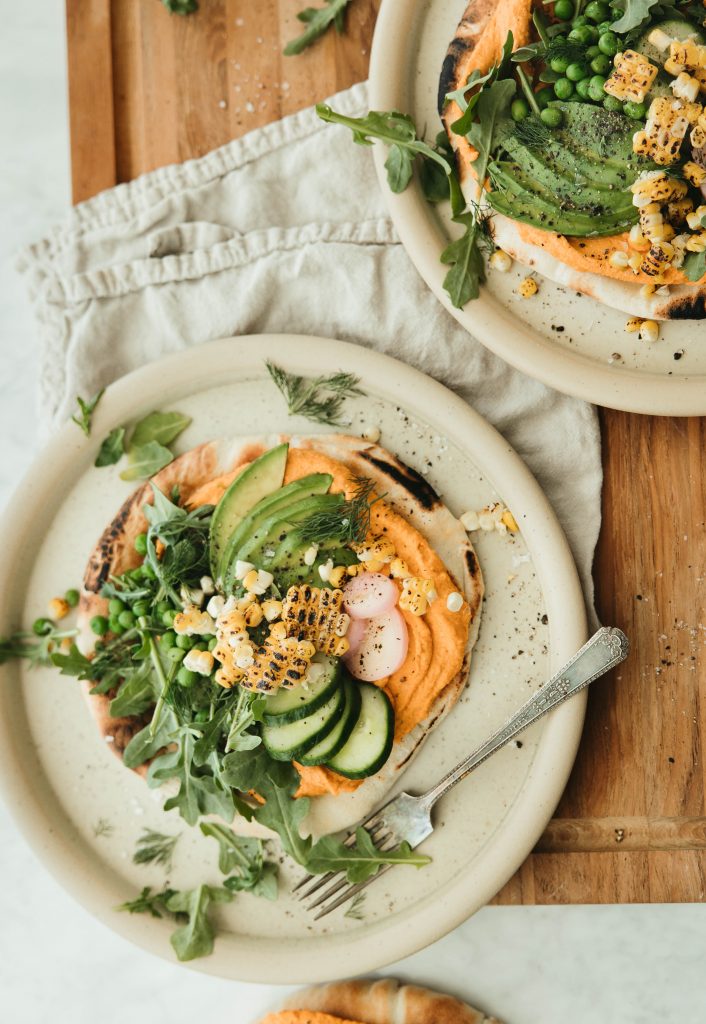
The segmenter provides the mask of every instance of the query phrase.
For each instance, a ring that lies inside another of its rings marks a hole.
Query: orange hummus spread
[[[431,579],[438,596],[422,617],[402,610],[409,634],[408,654],[399,671],[377,683],[384,688],[392,703],[395,713],[395,741],[400,740],[427,717],[436,699],[462,668],[470,623],[470,609],[465,603],[460,612],[449,614],[445,599],[458,588],[442,561],[425,538],[398,513],[383,501],[377,501],[371,509],[371,532],[388,538],[394,545],[398,556],[405,561],[413,576]],[[333,478],[331,491],[351,495],[355,488],[354,477],[343,463],[321,452],[300,448],[289,448],[284,485],[312,473],[329,473]],[[296,766],[302,778],[298,796],[313,796],[354,790],[361,784],[359,780],[349,780],[323,767]],[[190,494],[189,503],[193,508],[205,504],[216,504],[230,483],[248,464],[244,464],[229,473],[219,476]]]
[[[353,1021],[347,1018],[342,1018],[325,1013],[316,1011],[298,1010],[288,1010],[267,1015],[261,1022],[261,1024],[360,1024],[360,1022]]]
[[[517,221],[517,229],[523,241],[541,248],[550,255],[576,270],[592,273],[628,283],[653,283],[653,278],[641,271],[636,274],[629,268],[618,268],[609,263],[609,256],[617,250],[632,254],[635,250],[628,245],[628,232],[609,237],[589,238],[567,237]],[[464,80],[475,69],[485,74],[499,57],[508,32],[512,30],[515,50],[531,41],[532,0],[499,0],[491,17],[476,40],[464,65]],[[690,283],[681,270],[671,267],[660,274],[661,284]],[[459,137],[454,141],[462,158],[470,163],[477,153],[464,138]],[[454,102],[447,108],[444,119],[448,125],[462,115],[460,108]]]

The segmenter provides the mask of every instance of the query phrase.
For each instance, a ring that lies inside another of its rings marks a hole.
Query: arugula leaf
[[[198,0],[162,0],[163,4],[170,13],[185,16],[198,10]]]
[[[324,836],[313,845],[307,863],[308,870],[313,873],[322,873],[340,871],[346,871],[347,879],[352,884],[364,881],[376,874],[383,865],[407,864],[419,868],[431,862],[431,858],[425,855],[415,853],[407,843],[402,843],[398,848],[388,851],[379,851],[374,845],[369,833],[363,827],[356,830],[356,844],[352,847],[346,846],[334,836]]]
[[[276,864],[271,862],[265,862],[257,879],[251,885],[248,879],[241,875],[236,875],[225,879],[223,884],[231,892],[249,891],[254,896],[272,901],[278,900],[278,869]]]
[[[625,0],[620,5],[620,9],[624,9],[624,13],[620,19],[613,22],[611,26],[611,30],[619,34],[625,34],[639,27],[650,17],[650,13],[653,7],[660,4],[660,0]]]
[[[101,388],[90,400],[85,400],[77,395],[77,401],[79,408],[79,412],[71,417],[72,421],[77,424],[87,437],[90,435],[91,424],[92,416],[99,401],[104,393],[105,388]]]
[[[455,100],[463,111],[463,115],[451,125],[451,130],[458,135],[467,135],[471,130],[476,113],[476,109],[486,86],[492,85],[498,78],[510,59],[514,42],[513,33],[509,31],[503,46],[500,56],[485,75],[481,76],[477,69],[473,70],[465,86],[446,95],[446,100]],[[466,99],[466,94],[471,88],[476,90],[470,98]]]
[[[144,660],[139,666],[131,670],[126,667],[126,677],[118,693],[110,705],[110,714],[114,717],[127,717],[141,715],[151,706],[155,703],[157,696],[155,689],[152,667],[148,660]]]
[[[233,899],[233,895],[229,890],[202,884],[193,890],[173,893],[165,902],[166,910],[178,915],[187,914],[187,922],[175,930],[169,939],[178,959],[182,962],[209,955],[213,951],[214,931],[208,913],[211,903],[227,903]]]
[[[391,190],[396,193],[403,192],[411,179],[415,157],[419,155],[439,164],[447,175],[451,174],[452,168],[445,156],[418,138],[416,128],[411,117],[396,111],[385,112],[371,111],[364,117],[352,118],[339,114],[323,103],[316,106],[317,115],[326,122],[341,125],[352,129],[354,142],[361,145],[372,145],[374,139],[381,140],[391,148],[385,165]]]
[[[684,261],[683,268],[685,274],[689,281],[696,282],[700,281],[706,272],[706,250],[699,253],[695,252],[688,255]]]
[[[277,899],[277,865],[264,861],[262,841],[254,838],[237,836],[230,828],[214,822],[204,822],[199,825],[203,834],[215,838],[219,844],[219,869],[224,875],[234,871],[238,872],[226,879],[223,884],[231,892],[247,891],[262,898],[273,900]]]
[[[51,663],[60,669],[61,675],[77,676],[81,678],[90,678],[89,674],[92,670],[92,662],[83,655],[75,644],[72,644],[68,654],[57,652],[51,654]]]
[[[143,764],[172,743],[178,726],[176,717],[171,709],[167,709],[161,718],[158,729],[153,734],[151,723],[146,726],[131,738],[123,754],[123,762],[127,768],[136,768]]]
[[[112,465],[118,462],[124,453],[124,449],[125,427],[117,427],[103,440],[97,456],[93,465],[99,468]]]
[[[130,450],[128,467],[119,474],[122,480],[130,481],[148,478],[170,463],[174,457],[169,449],[155,441],[151,441],[143,445]]]
[[[177,749],[161,755],[150,765],[147,780],[152,787],[161,785],[163,781],[174,778],[179,781],[179,792],[164,803],[165,811],[176,808],[188,824],[195,825],[202,814],[216,814],[228,821],[232,820],[234,813],[233,797],[229,787],[213,769],[219,770],[211,758],[208,764],[200,768],[193,764],[194,745],[195,741],[193,732],[187,725],[178,728],[172,738],[178,741]]]
[[[265,364],[271,378],[286,400],[289,415],[299,415],[318,423],[337,426],[344,425],[340,418],[344,399],[365,393],[359,387],[359,378],[351,373],[339,372],[326,376],[308,378],[289,373],[267,359]]]
[[[333,25],[339,34],[343,32],[345,11],[350,0],[324,0],[327,6],[320,8],[306,8],[297,14],[297,18],[308,26],[305,31],[299,36],[288,43],[283,51],[286,56],[298,55],[322,36]]]
[[[174,848],[179,838],[179,834],[169,836],[149,829],[145,829],[137,842],[137,847],[132,859],[135,864],[147,864],[152,863],[164,866],[167,871],[171,871]]]
[[[155,411],[146,416],[136,424],[130,440],[130,449],[139,448],[151,442],[155,441],[164,446],[167,446],[192,423],[191,418],[178,412],[163,412]]]

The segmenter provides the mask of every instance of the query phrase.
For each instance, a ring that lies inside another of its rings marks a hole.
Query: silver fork
[[[619,628],[601,627],[562,669],[530,697],[499,730],[449,772],[430,790],[417,796],[402,792],[351,829],[344,845],[351,846],[355,843],[356,828],[366,828],[376,847],[382,851],[393,849],[404,841],[415,849],[434,831],[430,813],[437,801],[481,764],[526,728],[624,660],[629,654],[629,640]],[[294,888],[300,901],[318,894],[307,910],[318,910],[314,919],[320,919],[344,904],[389,870],[392,865],[386,865],[366,881],[348,885],[344,872],[332,872],[319,877],[308,875]]]

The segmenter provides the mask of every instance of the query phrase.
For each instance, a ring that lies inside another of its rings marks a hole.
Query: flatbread
[[[350,1020],[364,1024],[501,1024],[498,1020],[451,996],[413,985],[405,985],[394,979],[342,981],[303,990],[288,998],[283,1007],[283,1011],[300,1011],[302,1015],[289,1017],[275,1014],[265,1017],[261,1024],[310,1024],[306,1011],[331,1015],[333,1021]],[[319,1018],[314,1024],[325,1024]]]
[[[635,277],[629,269],[620,273],[620,277],[609,276],[601,270],[608,257],[600,258],[571,249],[563,237],[547,231],[534,231],[501,214],[492,213],[494,243],[516,260],[568,289],[589,295],[604,304],[644,319],[706,319],[706,280],[698,284],[670,283],[668,295],[642,296],[641,287],[650,280],[645,274]],[[527,44],[531,38],[532,0],[469,0],[445,58],[440,77],[438,98],[440,114],[456,156],[457,169],[464,195],[469,202],[478,202],[479,186],[472,168],[475,151],[465,138],[452,133],[450,126],[461,114],[456,103],[444,104],[446,94],[464,85],[473,69],[487,71],[501,53],[508,31],[513,31],[515,49]],[[615,248],[615,240],[609,237],[604,240],[607,255]],[[684,276],[673,271],[673,275],[684,282]],[[562,258],[562,254],[573,261],[574,266]]]
[[[437,697],[427,718],[395,745],[388,761],[376,775],[364,781],[354,792],[315,797],[306,825],[315,835],[340,831],[371,812],[412,761],[429,732],[435,728],[457,701],[466,684],[472,649],[477,638],[482,608],[483,582],[479,564],[467,533],[429,484],[417,473],[379,445],[346,435],[327,435],[310,438],[278,435],[209,442],[179,457],[154,477],[154,483],[165,493],[178,484],[182,501],[188,505],[190,496],[206,484],[237,469],[283,441],[289,441],[290,447],[317,450],[341,462],[355,474],[373,479],[376,491],[430,542],[463,593],[470,608],[470,627],[462,668]],[[90,629],[90,618],[107,612],[107,602],[99,592],[109,578],[136,566],[141,561],[134,549],[134,538],[147,528],[142,506],[152,501],[152,488],[146,483],[128,498],[96,544],[85,573],[78,617],[80,650],[89,656],[97,639]],[[150,717],[113,718],[110,713],[111,695],[91,694],[92,683],[86,682],[83,689],[101,734],[119,758],[132,737],[143,728]],[[236,818],[234,828],[248,834],[264,834],[261,826]],[[136,770],[145,775],[146,765]]]

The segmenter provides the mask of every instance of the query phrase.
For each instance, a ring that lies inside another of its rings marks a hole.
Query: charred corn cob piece
[[[693,210],[694,205],[692,200],[687,196],[670,201],[667,206],[667,216],[670,223],[676,226],[683,224],[688,216]]]
[[[345,636],[351,619],[343,610],[343,592],[339,589],[318,588],[300,584],[289,589],[283,602],[282,619],[286,627],[288,636],[312,642],[317,650],[329,655],[342,656],[349,648],[349,643]]]
[[[660,165],[669,165],[678,159],[680,148],[689,127],[689,122],[677,101],[664,97],[658,97],[651,102],[644,131],[637,131],[633,137],[633,151],[637,154],[650,158]]]
[[[672,40],[669,47],[669,60],[684,68],[693,70],[700,69],[706,69],[706,46],[698,44],[692,39],[687,39],[682,41],[676,40]]]
[[[659,203],[663,204],[686,195],[688,187],[684,181],[670,176],[662,171],[656,170],[642,173],[630,188],[633,194],[633,206],[642,207],[652,203]]]
[[[626,50],[615,57],[614,70],[604,84],[604,92],[622,101],[642,102],[647,94],[658,72],[658,68],[649,61],[644,55],[632,50]]]
[[[262,646],[255,650],[253,663],[248,669],[242,684],[248,689],[263,693],[276,692],[280,687],[289,688],[301,682],[308,669],[315,650],[313,644],[299,641],[292,637],[281,640],[274,639],[270,636],[265,641]]]
[[[670,265],[671,261],[675,254],[674,247],[667,241],[655,242],[651,245],[650,249],[643,259],[640,268],[642,272],[650,276],[656,276],[666,269]]]

